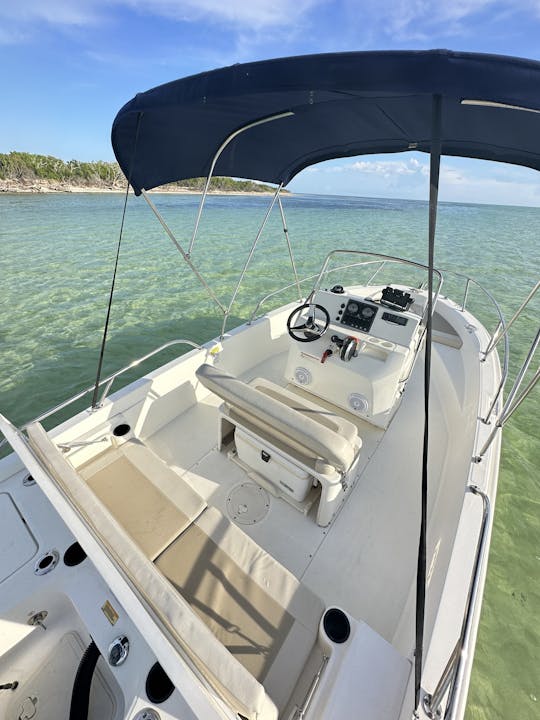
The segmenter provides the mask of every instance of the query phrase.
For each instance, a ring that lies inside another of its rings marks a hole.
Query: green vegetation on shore
[[[56,190],[68,189],[71,187],[110,190],[119,190],[125,188],[125,179],[117,163],[101,161],[91,162],[83,162],[76,160],[64,161],[55,157],[14,151],[7,154],[0,154],[0,181],[10,189],[25,191],[48,188]],[[246,180],[236,180],[226,177],[216,177],[212,179],[210,190],[216,192],[273,192],[275,188]],[[205,178],[194,178],[163,186],[164,190],[177,190],[202,191]]]

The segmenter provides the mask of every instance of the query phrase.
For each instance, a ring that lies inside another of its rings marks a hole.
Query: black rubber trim
[[[100,656],[100,652],[93,640],[85,651],[78,667],[73,687],[70,709],[69,720],[88,720],[90,690],[96,664]]]

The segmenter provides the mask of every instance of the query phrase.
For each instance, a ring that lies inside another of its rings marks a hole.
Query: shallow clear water
[[[1,285],[0,356],[0,411],[19,425],[92,383],[95,374],[124,197],[111,194],[51,195],[7,195],[0,196]],[[539,506],[540,494],[540,405],[538,388],[511,420],[504,433],[502,464],[486,591],[468,705],[467,720],[530,719],[540,716],[540,519]],[[184,337],[200,342],[218,334],[221,325],[215,308],[143,201],[132,198],[129,203],[103,373],[110,373],[168,340]],[[508,319],[538,278],[540,266],[540,209],[441,203],[438,219],[436,265],[471,275],[494,293]],[[425,262],[427,255],[427,205],[422,202],[312,196],[286,197],[283,201],[300,277],[316,273],[329,247],[369,250]],[[229,299],[252,240],[264,215],[268,197],[210,197],[192,259],[223,302]],[[228,328],[249,317],[256,299],[293,280],[278,212],[273,213],[231,314]],[[152,196],[182,244],[187,248],[197,209],[198,196],[156,195]],[[540,311],[538,299],[517,324],[511,340],[511,378],[527,351]],[[496,319],[484,296],[472,289],[469,304],[483,322],[493,329]],[[447,280],[443,293],[461,299],[462,284]],[[268,303],[267,308],[293,298],[291,290]],[[157,357],[154,367],[175,355],[174,350]],[[335,282],[347,283],[347,273],[335,273]]]

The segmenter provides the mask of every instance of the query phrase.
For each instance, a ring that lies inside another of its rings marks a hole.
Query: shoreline
[[[87,186],[58,183],[51,183],[47,181],[41,181],[29,183],[23,183],[4,180],[0,180],[0,194],[58,194],[107,193],[125,194],[125,187],[91,185]],[[213,189],[208,191],[208,195],[271,196],[273,192],[266,191],[217,190]],[[149,193],[188,195],[201,195],[203,191],[180,187],[170,188],[165,187],[151,189]]]

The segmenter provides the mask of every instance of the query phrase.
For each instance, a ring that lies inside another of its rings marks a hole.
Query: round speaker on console
[[[349,395],[348,401],[350,408],[356,413],[365,414],[369,411],[369,403],[366,397],[359,393],[353,393]]]
[[[310,371],[306,368],[302,367],[297,367],[294,372],[294,377],[296,382],[300,385],[307,385],[311,384],[312,380],[312,375]]]

